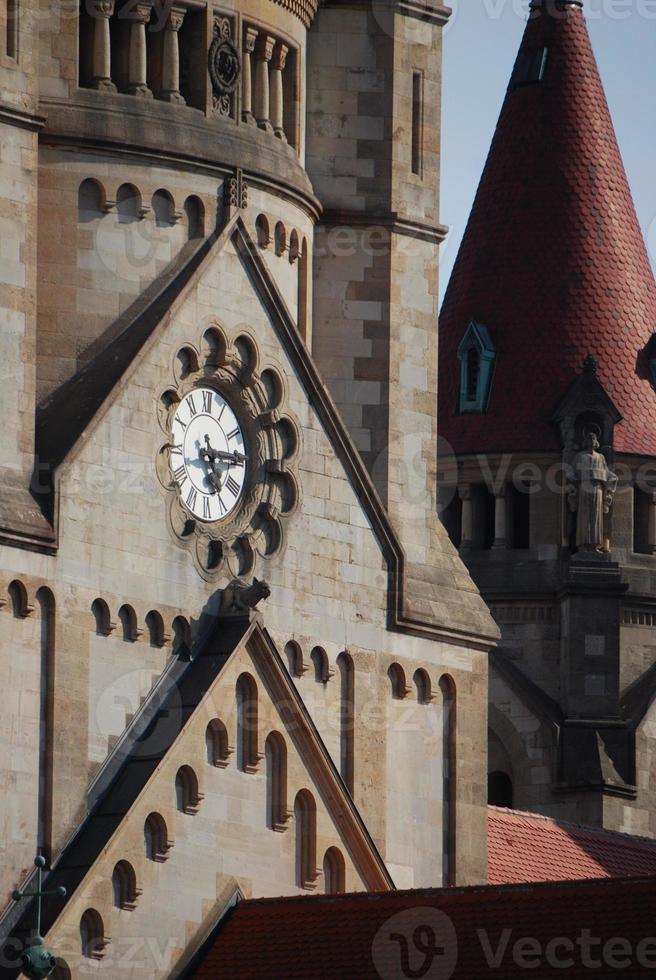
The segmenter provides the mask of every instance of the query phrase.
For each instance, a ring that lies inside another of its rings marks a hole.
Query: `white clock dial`
[[[195,388],[182,399],[176,411],[172,425],[172,446],[170,454],[171,469],[180,491],[181,500],[188,511],[201,521],[212,522],[224,519],[236,508],[242,493],[246,474],[247,462],[242,431],[236,416],[225,399],[214,390],[207,388]]]

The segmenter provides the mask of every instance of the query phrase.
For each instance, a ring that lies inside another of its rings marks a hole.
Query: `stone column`
[[[131,13],[129,48],[128,92],[141,97],[152,98],[152,93],[147,85],[147,66],[146,27],[151,17],[151,3],[137,3]]]
[[[255,116],[258,127],[267,131],[272,132],[270,120],[269,63],[272,56],[276,38],[263,34],[259,34],[255,50],[256,59],[255,74],[255,89],[254,108]]]
[[[473,503],[470,485],[460,485],[458,489],[459,496],[462,502],[461,531],[461,537],[460,550],[470,550],[473,545]]]
[[[185,101],[179,90],[179,45],[178,34],[183,22],[185,10],[173,7],[165,27],[163,39],[162,66],[162,89],[161,98],[167,102],[184,103]]]
[[[93,33],[92,71],[93,75],[93,87],[104,91],[115,92],[117,88],[111,79],[111,64],[110,19],[114,11],[114,0],[95,0],[92,10],[95,21]]]
[[[506,486],[504,485],[495,492],[495,520],[493,549],[507,549],[507,530],[506,507]]]
[[[244,30],[243,41],[242,76],[242,120],[250,124],[254,124],[253,107],[252,68],[252,55],[254,51],[258,33],[256,29],[248,27]]]
[[[283,84],[282,75],[285,65],[288,48],[285,44],[278,42],[275,47],[271,64],[270,87],[270,111],[271,123],[276,137],[286,141],[283,125],[284,108],[283,103]]]
[[[648,539],[647,543],[648,553],[656,554],[656,491],[648,491],[648,504],[649,508],[648,515]]]

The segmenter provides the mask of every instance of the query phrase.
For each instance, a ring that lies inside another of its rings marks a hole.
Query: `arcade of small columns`
[[[242,48],[241,117],[244,122],[252,123],[286,141],[284,126],[284,98],[283,75],[290,47],[272,35],[247,25],[243,29]],[[147,54],[146,29],[152,15],[152,2],[139,2],[130,11],[129,18],[130,23],[128,73],[128,93],[152,99],[153,95],[147,84]],[[92,87],[114,93],[117,89],[112,77],[110,20],[115,10],[115,0],[94,0],[92,9],[94,19],[93,42]],[[164,27],[162,62],[162,90],[158,97],[165,101],[180,103],[186,102],[180,91],[180,67],[179,34],[186,12],[185,8],[172,5]]]
[[[645,510],[644,532],[640,534],[634,526],[633,551],[645,554],[656,555],[656,490],[642,490],[637,487],[631,488],[633,494],[640,494]],[[475,483],[459,483],[457,489],[457,494],[461,505],[460,520],[460,536],[459,549],[466,552],[476,547]],[[503,483],[489,489],[494,499],[494,523],[491,550],[512,548],[512,544],[508,516],[507,500],[509,484]],[[525,487],[523,492],[532,493],[530,487]]]
[[[458,495],[461,502],[461,520],[460,549],[465,551],[474,547],[475,532],[474,517],[474,502],[471,484],[459,484],[458,489]],[[509,547],[507,520],[506,485],[504,484],[494,490],[494,537],[492,548],[497,549],[503,549]]]

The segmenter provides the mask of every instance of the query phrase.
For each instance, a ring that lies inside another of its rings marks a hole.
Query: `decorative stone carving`
[[[243,178],[243,172],[239,167],[235,173],[235,177],[226,178],[224,185],[224,203],[227,209],[231,211],[237,209],[246,209],[248,205],[248,188],[247,184]]]
[[[254,577],[252,584],[248,586],[236,579],[222,591],[220,609],[220,615],[242,615],[253,611],[258,604],[270,596],[270,589],[267,583]]]
[[[230,115],[232,110],[232,98],[240,78],[241,65],[239,52],[232,40],[232,29],[229,19],[224,17],[216,17],[214,23],[214,36],[208,54],[208,68],[213,90],[213,101],[215,110],[221,115]]]
[[[609,513],[617,487],[618,478],[609,468],[605,458],[599,451],[598,433],[591,429],[585,434],[582,448],[576,456],[570,472],[567,490],[569,504],[571,511],[576,513],[576,544],[582,551],[605,552],[604,515]]]

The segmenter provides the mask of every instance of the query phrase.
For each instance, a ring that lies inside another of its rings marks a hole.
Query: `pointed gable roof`
[[[645,347],[656,328],[656,289],[580,3],[545,3],[535,0],[489,156],[442,309],[440,327],[440,432],[459,454],[482,451],[537,451],[561,448],[553,415],[590,353],[598,360],[598,379],[624,419],[615,429],[615,450],[656,456],[656,393],[652,387]],[[487,413],[458,416],[459,369],[457,350],[472,319],[487,326],[497,353]]]

